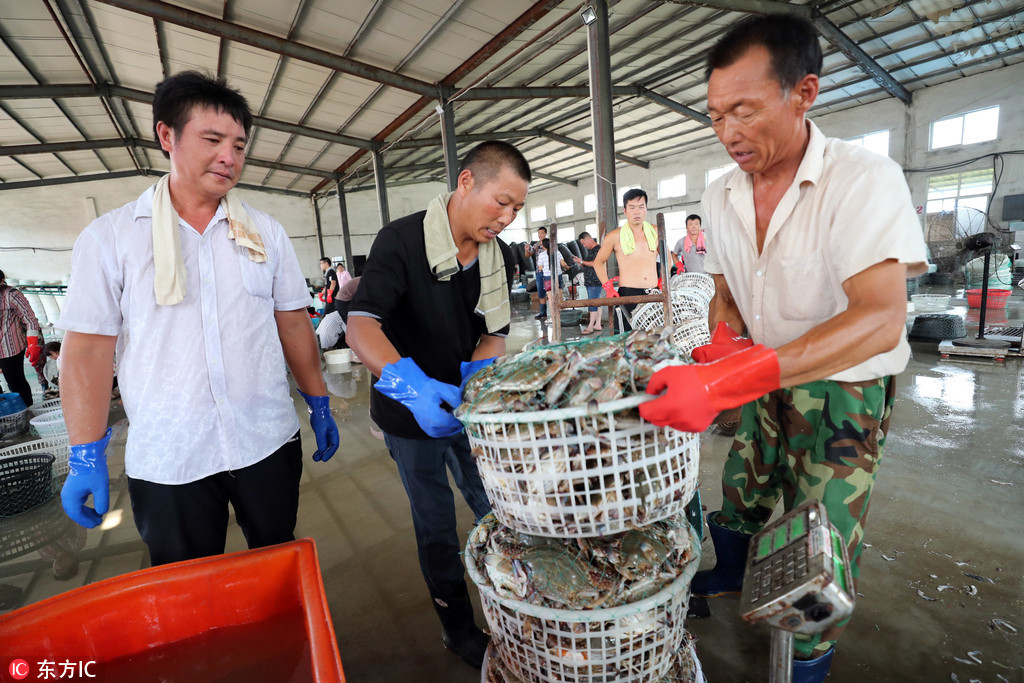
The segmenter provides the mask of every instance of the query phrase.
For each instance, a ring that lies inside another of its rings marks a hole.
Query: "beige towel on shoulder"
[[[488,333],[494,333],[510,323],[510,310],[507,280],[504,261],[500,247],[496,240],[480,243],[478,249],[478,261],[481,284],[480,295],[474,312],[484,317]],[[423,224],[426,255],[431,272],[441,281],[446,281],[462,269],[457,258],[458,250],[453,238],[447,212],[447,205],[452,193],[440,194],[429,203]]]
[[[162,176],[155,187],[153,198],[152,232],[154,267],[154,292],[157,305],[174,305],[183,300],[186,292],[186,273],[180,245],[179,217],[172,204],[168,187],[170,174]],[[267,262],[267,252],[260,235],[251,230],[252,221],[234,191],[229,191],[221,201],[229,222],[228,238],[235,240],[238,245],[246,248],[251,261],[258,263]]]

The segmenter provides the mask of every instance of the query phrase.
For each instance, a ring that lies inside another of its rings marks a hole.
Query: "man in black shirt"
[[[602,288],[601,281],[594,270],[593,263],[600,249],[600,244],[587,232],[582,232],[578,238],[581,250],[581,256],[573,258],[575,262],[583,267],[585,285],[589,299],[601,298]],[[581,332],[585,335],[602,331],[601,318],[601,312],[599,306],[590,306],[589,311],[589,323],[587,328]]]
[[[510,311],[508,300],[514,269],[510,248],[496,237],[515,218],[525,201],[531,174],[527,162],[513,145],[490,140],[471,150],[462,163],[455,191],[432,200],[426,211],[400,218],[381,229],[372,247],[348,317],[348,343],[377,379],[371,397],[371,416],[382,431],[410,501],[421,569],[443,627],[442,642],[470,665],[480,668],[489,637],[476,627],[461,560],[454,501],[447,477],[446,466],[478,520],[491,509],[462,427],[451,412],[461,402],[462,386],[471,374],[505,353],[505,337],[509,331]]]
[[[324,317],[337,309],[335,303],[339,288],[338,279],[336,272],[331,266],[330,258],[324,257],[320,259],[320,267],[324,274],[325,284],[322,293],[322,299],[325,303],[324,312]]]

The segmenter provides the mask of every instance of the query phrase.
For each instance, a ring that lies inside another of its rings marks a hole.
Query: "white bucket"
[[[350,368],[351,362],[351,349],[337,349],[324,352],[324,356],[326,365],[326,369],[328,373],[338,373],[346,371]]]

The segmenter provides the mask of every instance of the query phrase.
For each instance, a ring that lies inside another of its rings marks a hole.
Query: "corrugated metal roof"
[[[579,146],[591,143],[586,33],[578,0],[249,0],[37,0],[0,0],[0,183],[68,180],[131,172],[167,171],[167,161],[154,146],[148,98],[165,75],[192,68],[223,75],[245,95],[257,117],[242,183],[302,194],[330,191],[338,180],[350,185],[366,182],[372,149],[382,150],[388,178],[395,181],[443,177],[444,168],[436,106],[443,91],[452,100],[457,135],[493,134],[515,140],[544,178],[537,186],[560,179],[573,183],[592,176],[592,155]],[[837,33],[827,42],[821,93],[813,112],[824,113],[892,97],[894,86],[910,92],[960,76],[1008,66],[1024,60],[1024,4],[1011,0],[825,0],[787,5]],[[732,22],[766,4],[763,0],[702,0],[701,5],[653,0],[609,0],[616,150],[621,163],[642,164],[706,144],[712,135],[705,124],[664,105],[673,103],[703,113],[706,107],[703,68],[705,51]],[[835,37],[846,38],[895,80],[887,91]],[[570,96],[552,97],[523,88],[575,88]]]

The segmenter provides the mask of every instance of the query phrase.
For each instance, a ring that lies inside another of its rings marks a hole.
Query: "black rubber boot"
[[[729,593],[741,593],[746,560],[751,535],[731,530],[713,522],[711,518],[719,512],[715,511],[708,514],[706,518],[710,535],[716,552],[717,561],[714,569],[697,572],[691,584],[692,595],[700,597],[713,597]]]
[[[475,625],[472,605],[467,592],[465,595],[447,598],[434,598],[433,604],[442,624],[442,642],[444,646],[476,669],[481,669],[485,652],[490,638]],[[462,591],[466,591],[465,585]]]
[[[810,660],[793,660],[792,671],[792,683],[823,683],[829,672],[835,649],[832,647],[823,656]]]

